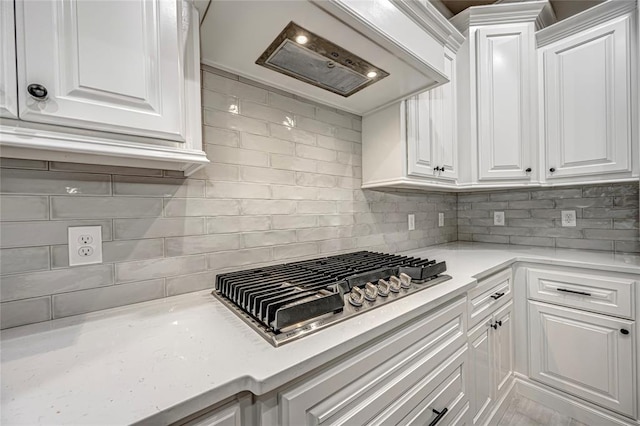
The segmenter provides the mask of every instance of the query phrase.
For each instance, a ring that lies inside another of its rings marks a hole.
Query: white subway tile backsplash
[[[63,294],[53,295],[52,301],[53,311],[53,318],[59,318],[91,312],[98,310],[116,307],[165,297],[164,279],[151,280],[78,291]]]
[[[292,171],[275,169],[263,167],[250,167],[246,166],[241,168],[240,173],[241,178],[243,181],[264,183],[281,184],[286,184],[291,185],[295,184],[295,173]]]
[[[238,215],[240,212],[240,202],[236,200],[199,199],[195,198],[172,198],[165,199],[164,212],[166,217],[191,216],[209,216],[232,215]]]
[[[292,230],[273,230],[275,231],[270,231],[246,233],[243,234],[244,247],[250,248],[257,247],[271,246],[291,243],[296,242],[296,232]]]
[[[201,180],[191,179],[156,178],[150,177],[119,176],[114,176],[113,185],[113,195],[120,196],[151,197],[204,197],[205,189],[205,182]]]
[[[292,141],[292,142],[310,145],[315,145],[317,135],[313,133],[300,129],[294,127],[290,125],[284,125],[272,123],[269,123],[270,135],[275,138],[285,140]]]
[[[2,303],[0,305],[0,324],[3,329],[34,323],[45,321],[52,319],[51,308],[51,297],[45,297],[26,299]]]
[[[508,238],[508,243],[553,247],[596,250],[616,251],[621,247],[625,248],[624,252],[635,252],[634,245],[638,240],[638,183],[621,183],[600,186],[566,187],[555,189],[539,189],[486,193],[458,194],[458,240],[465,240],[495,242],[506,242],[504,237]],[[576,227],[562,227],[560,219],[562,210],[576,210],[577,222]],[[492,210],[498,210],[505,208],[506,226],[494,227],[491,216]],[[621,199],[615,201],[619,198],[629,198],[626,202]],[[508,202],[506,208],[502,203]]]
[[[315,172],[317,168],[315,160],[305,159],[291,156],[287,156],[278,154],[271,154],[270,158],[271,163],[271,167],[278,169],[282,169],[295,171],[310,172]]]
[[[319,254],[319,248],[317,243],[298,243],[294,244],[290,244],[281,246],[277,246],[273,248],[274,260],[290,259],[294,258],[305,257]]]
[[[243,165],[252,166],[268,166],[269,160],[268,153],[231,147],[207,144],[206,149],[207,154],[216,162],[222,163]]]
[[[236,267],[259,264],[273,260],[271,248],[255,248],[253,249],[249,249],[237,250],[226,252],[213,253],[207,255],[207,268],[210,269],[217,270],[232,267]]]
[[[239,99],[235,96],[220,93],[205,89],[202,90],[201,98],[202,108],[211,108],[221,110],[227,112],[238,112],[239,104]]]
[[[0,205],[0,221],[15,221],[38,220],[47,220],[49,217],[49,204],[48,197],[44,196],[3,196]]]
[[[32,247],[8,249],[4,249],[0,251],[0,275],[32,271],[48,270],[50,266],[50,253],[48,245],[41,247]]]
[[[2,302],[36,297],[110,285],[114,283],[113,265],[97,265],[47,271],[17,274],[2,276],[2,292],[0,292],[0,298]]]
[[[111,263],[124,261],[157,258],[164,256],[164,240],[159,238],[154,239],[114,241],[103,242],[103,263]],[[51,246],[51,268],[69,268],[68,245]]]
[[[271,198],[271,188],[267,185],[254,183],[224,182],[208,181],[206,188],[206,196],[209,198],[242,199],[267,199]]]
[[[231,130],[239,131],[258,134],[267,135],[268,131],[267,122],[248,117],[242,116],[236,113],[225,112],[216,110],[203,109],[203,124],[209,126],[224,128]]]
[[[215,273],[211,272],[202,272],[199,273],[166,278],[166,296],[172,296],[207,289],[213,289],[215,286]]]
[[[272,225],[274,229],[297,229],[314,227],[318,226],[318,216],[312,215],[284,215],[280,216],[272,216]]]
[[[241,203],[242,214],[247,215],[260,215],[264,214],[285,215],[295,213],[296,209],[296,204],[294,201],[272,200],[243,200]]]
[[[243,99],[251,100],[257,102],[266,103],[267,99],[267,91],[263,89],[234,80],[217,75],[210,72],[204,72],[203,75],[202,84],[204,88],[214,90],[214,91],[239,97]]]
[[[240,106],[240,111],[242,115],[278,124],[295,126],[295,121],[294,114],[257,103],[249,101],[242,100]]]
[[[204,255],[196,255],[194,256],[174,257],[118,263],[115,266],[115,278],[117,283],[146,280],[200,272],[205,270],[205,259]]]
[[[111,179],[110,175],[98,174],[73,173],[27,170],[11,169],[0,169],[0,192],[4,194],[32,194],[55,195],[111,195]]]
[[[165,238],[165,249],[166,255],[171,257],[213,252],[236,249],[240,249],[240,236],[237,234],[220,234],[216,235],[205,235]]]
[[[116,219],[113,221],[114,225],[114,239],[119,240],[165,237],[191,235],[204,234],[204,218],[150,218],[148,219]]]
[[[216,217],[207,217],[207,233],[214,234],[218,234],[244,232],[268,230],[271,228],[271,222],[272,218],[269,216],[216,216]],[[274,216],[273,219],[279,218],[279,216]]]
[[[54,219],[119,218],[140,217],[155,217],[161,215],[162,211],[162,199],[156,198],[142,198],[138,197],[134,198],[122,197],[57,197],[51,197],[51,218]]]
[[[251,133],[242,133],[241,138],[241,146],[246,149],[280,154],[289,155],[294,155],[295,151],[295,143],[286,140],[278,139],[271,137],[249,134]]]
[[[75,220],[73,221],[43,221],[21,222],[4,222],[0,223],[0,248],[6,248],[21,247],[44,246],[67,243],[68,235],[67,228],[71,226],[89,226],[100,225],[102,228],[102,237],[103,241],[108,241],[112,239],[112,220]]]
[[[318,189],[311,187],[301,187],[289,185],[290,186],[277,186],[273,185],[275,186],[271,186],[271,191],[274,199],[302,200],[315,200],[318,196]]]
[[[202,132],[203,133],[202,137],[205,144],[211,144],[235,147],[239,146],[239,141],[240,139],[239,132],[205,125]]]
[[[269,105],[282,110],[309,117],[315,117],[315,106],[308,103],[299,101],[289,97],[276,93],[270,92],[268,97],[268,101]]]
[[[316,160],[327,161],[331,162],[336,161],[337,157],[336,151],[327,149],[304,145],[298,144],[296,147],[296,155],[299,157]]]

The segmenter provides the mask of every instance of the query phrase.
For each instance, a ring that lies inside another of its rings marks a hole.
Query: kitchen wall
[[[213,287],[216,272],[360,249],[397,251],[457,240],[456,196],[452,194],[410,194],[361,191],[361,118],[299,99],[288,94],[217,71],[203,74],[203,112],[205,148],[213,163],[186,179],[177,172],[51,162],[2,159],[0,182],[0,274],[0,319],[2,328],[74,315]],[[99,265],[68,267],[67,226],[101,225],[105,263]],[[407,213],[416,214],[416,231],[407,231]],[[437,228],[437,212],[445,212],[445,227]]]
[[[576,186],[553,189],[541,189],[462,193],[458,197],[458,239],[462,241],[471,241],[579,249],[614,251],[628,253],[640,253],[638,223],[638,182],[593,186]],[[577,218],[576,227],[562,227],[560,219],[562,210],[575,210]],[[505,226],[494,226],[493,211],[505,211]]]

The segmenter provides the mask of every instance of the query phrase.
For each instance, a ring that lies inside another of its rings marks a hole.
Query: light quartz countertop
[[[7,330],[1,333],[1,424],[128,424],[141,421],[151,424],[169,423],[243,391],[249,391],[257,395],[267,393],[421,314],[464,293],[475,285],[477,280],[518,262],[537,262],[545,264],[595,268],[599,270],[640,274],[640,257],[610,253],[471,243],[452,243],[403,253],[446,261],[451,280],[368,312],[278,348],[273,347],[205,291]]]

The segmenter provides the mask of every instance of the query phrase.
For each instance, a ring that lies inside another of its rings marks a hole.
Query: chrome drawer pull
[[[560,288],[557,288],[557,291],[560,292],[570,293],[579,295],[588,296],[592,296],[591,293],[579,291],[572,290]]]
[[[437,415],[435,419],[430,423],[429,422],[429,426],[435,426],[442,418],[448,411],[448,408],[444,408],[442,411],[438,412],[438,411],[434,409],[431,411]]]
[[[499,292],[492,295],[491,294],[491,298],[494,298],[492,299],[496,300],[500,298],[506,294],[503,292]]]

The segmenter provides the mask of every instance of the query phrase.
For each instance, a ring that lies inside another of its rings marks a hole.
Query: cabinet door
[[[537,302],[529,301],[530,338],[529,342],[530,358],[530,376],[534,379],[602,406],[632,417],[634,416],[634,322]]]
[[[450,80],[450,82],[438,88],[432,95],[432,103],[435,109],[439,112],[434,130],[435,148],[437,152],[436,158],[440,168],[444,169],[439,175],[440,178],[453,180],[458,178],[457,161],[457,146],[456,93],[456,58],[454,53],[445,48],[445,53],[444,72]]]
[[[408,147],[407,170],[409,176],[426,177],[444,180],[454,180],[458,177],[457,166],[457,146],[456,89],[455,54],[445,48],[444,71],[450,82],[416,96],[407,101],[407,139]],[[436,171],[436,167],[444,170]]]
[[[23,120],[105,131],[184,141],[186,132],[184,87],[182,9],[180,1],[162,0],[94,1],[68,0],[26,1],[17,0],[16,5],[19,115]],[[29,94],[28,86],[32,84],[37,84],[46,87],[48,98],[39,100]]]
[[[471,415],[473,419],[473,424],[478,424],[482,423],[491,408],[494,398],[493,385],[494,379],[494,358],[492,340],[492,335],[494,331],[491,327],[491,319],[490,317],[469,334],[470,351],[470,401]]]
[[[498,310],[494,315],[494,322],[497,326],[493,335],[495,344],[494,361],[497,398],[504,392],[512,377],[514,363],[513,326],[513,302],[508,302],[510,303]]]
[[[629,40],[630,29],[629,15],[545,47],[542,52],[544,84],[544,134],[546,150],[547,179],[604,174],[631,171],[631,137],[630,124],[631,102]]]
[[[507,24],[498,26],[478,29],[476,35],[477,48],[476,52],[477,74],[476,80],[477,90],[477,113],[478,117],[477,140],[478,176],[479,181],[492,180],[529,180],[527,168],[532,167],[532,130],[531,83],[532,56],[534,52],[532,29],[531,24]]]
[[[14,5],[13,1],[6,1],[0,1],[0,117],[17,118],[18,114],[16,68],[15,28],[14,21]]]
[[[409,176],[422,177],[437,178],[438,174],[435,168],[440,166],[437,162],[437,150],[433,136],[439,111],[434,106],[431,99],[433,91],[440,90],[440,88],[436,88],[431,91],[424,92],[411,98],[406,101],[407,111],[407,172]]]

